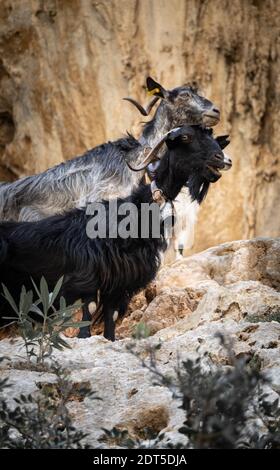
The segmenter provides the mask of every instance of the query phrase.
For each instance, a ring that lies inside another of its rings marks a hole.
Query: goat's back
[[[126,196],[142,176],[130,171],[125,162],[137,160],[141,146],[138,141],[131,136],[128,137],[101,145],[88,151],[83,155],[67,161],[36,175],[26,177],[14,182],[0,185],[0,220],[38,220],[56,214],[60,214],[77,207],[83,207],[87,202]]]

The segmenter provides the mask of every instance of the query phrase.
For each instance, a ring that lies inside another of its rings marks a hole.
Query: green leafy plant
[[[141,436],[131,435],[128,430],[115,427],[110,430],[103,428],[101,429],[104,433],[99,439],[100,442],[104,442],[113,447],[129,448],[148,449],[152,449],[163,440],[165,436],[164,433],[156,435],[156,433],[151,429],[149,427],[142,429]]]
[[[227,367],[209,365],[205,368],[203,361],[207,358],[207,354],[203,357],[199,356],[196,360],[185,360],[176,371],[177,387],[178,395],[181,401],[180,407],[185,411],[185,423],[178,431],[188,438],[188,446],[192,448],[221,448],[233,449],[242,448],[280,448],[280,411],[278,398],[271,403],[268,394],[264,392],[266,386],[269,382],[257,367],[253,367],[246,357],[236,358],[231,348],[231,344],[226,342],[224,336],[218,335],[228,354],[229,366]]]
[[[270,312],[269,315],[256,315],[258,314],[248,316],[248,320],[252,323],[265,322],[269,322],[273,321],[280,322],[280,312],[279,308],[275,309],[273,310],[275,311]]]
[[[55,388],[55,393],[46,393],[44,387],[35,393],[26,395],[22,394],[18,397],[13,399],[14,404],[8,405],[3,393],[7,387],[11,387],[7,381],[0,381],[0,448],[49,449],[69,449],[88,448],[86,441],[87,434],[79,430],[73,425],[71,416],[67,407],[67,402],[73,399],[73,393],[76,394],[76,384],[72,383],[66,370],[53,365],[52,370],[56,377],[56,381],[53,385]],[[87,384],[84,388],[83,384],[79,388],[79,392],[85,397],[89,397],[95,399],[99,399],[89,388]]]
[[[133,338],[138,340],[143,339],[144,339],[150,336],[151,334],[149,326],[145,323],[143,322],[139,322],[135,327],[132,336]]]
[[[153,448],[159,445],[168,448],[217,449],[258,448],[265,449],[280,448],[280,403],[278,397],[272,401],[270,396],[264,391],[269,382],[260,371],[259,367],[254,367],[254,363],[246,358],[236,358],[230,344],[223,336],[219,335],[220,340],[227,352],[229,366],[214,365],[206,353],[201,355],[198,348],[196,359],[179,360],[172,374],[167,375],[159,369],[156,358],[157,352],[161,345],[155,345],[145,342],[144,351],[139,347],[139,342],[132,342],[127,349],[140,361],[143,367],[149,370],[152,374],[154,385],[166,386],[172,393],[174,399],[178,401],[178,406],[185,412],[185,420],[178,432],[185,438],[175,444],[169,441],[164,432],[160,432],[152,441],[147,441],[131,435],[124,429],[113,428],[112,430],[104,430],[104,434],[101,439],[108,442],[117,442],[120,447],[141,448]]]
[[[33,291],[27,291],[23,285],[18,306],[9,291],[4,285],[2,285],[5,299],[7,300],[17,316],[5,318],[17,324],[20,336],[23,338],[26,355],[29,363],[34,356],[38,365],[44,364],[46,358],[49,358],[54,348],[60,350],[71,347],[61,336],[61,333],[70,327],[79,328],[90,325],[90,322],[73,322],[72,317],[73,311],[82,305],[76,304],[70,306],[66,306],[65,299],[60,297],[58,310],[54,305],[62,286],[63,278],[59,279],[52,292],[49,292],[48,286],[44,277],[42,276],[39,287],[33,282],[34,289],[38,297],[34,302],[33,297]]]

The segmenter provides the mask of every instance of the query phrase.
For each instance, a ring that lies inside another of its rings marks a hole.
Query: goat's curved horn
[[[122,99],[128,101],[131,103],[135,106],[142,115],[147,116],[148,116],[151,111],[153,107],[159,99],[159,97],[157,96],[153,98],[147,106],[147,109],[143,108],[137,101],[131,98],[127,97],[126,97]]]
[[[173,133],[178,133],[179,129],[181,132],[182,128],[178,127],[171,130],[164,135],[149,152],[142,162],[141,163],[141,164],[136,167],[132,167],[126,160],[126,162],[129,168],[133,171],[141,171],[143,170],[156,158],[157,154],[163,145],[167,138],[171,137]]]
[[[157,102],[160,98],[157,96],[155,96],[149,103],[147,106],[147,110],[146,111],[148,116],[151,111],[153,107]]]

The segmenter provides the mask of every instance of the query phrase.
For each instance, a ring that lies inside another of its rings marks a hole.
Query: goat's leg
[[[111,341],[115,341],[115,327],[116,313],[114,313],[118,311],[114,310],[111,306],[103,306],[104,329],[104,337],[109,340]]]
[[[107,305],[103,306],[104,331],[104,337],[109,340],[114,341],[115,341],[115,325],[119,317],[123,317],[126,313],[129,302],[132,298],[128,297],[119,302],[119,303],[117,307],[112,307]]]
[[[91,298],[89,299],[83,299],[82,316],[82,321],[91,321],[92,319],[91,310],[90,312],[91,303],[93,303],[93,299]],[[90,326],[84,326],[86,327],[81,327],[78,336],[78,338],[87,338],[91,336]]]

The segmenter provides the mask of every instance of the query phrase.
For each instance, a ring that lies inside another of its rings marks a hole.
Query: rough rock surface
[[[150,297],[142,293],[130,306],[131,312],[118,328],[118,336],[123,338],[113,344],[98,335],[85,340],[67,339],[73,349],[55,353],[56,360],[62,365],[70,369],[74,381],[90,381],[93,388],[103,400],[97,401],[86,399],[81,402],[70,402],[69,407],[77,425],[90,434],[89,440],[92,446],[96,446],[102,433],[99,428],[111,428],[115,426],[127,429],[136,436],[141,437],[146,426],[158,432],[163,429],[172,440],[177,439],[176,429],[182,424],[183,414],[167,389],[161,386],[155,386],[149,373],[127,349],[131,341],[130,334],[136,324],[145,321],[150,328],[152,337],[140,341],[139,345],[163,343],[157,353],[157,359],[160,369],[167,373],[172,371],[178,360],[196,356],[198,346],[201,353],[207,352],[209,360],[216,364],[228,366],[229,362],[228,356],[215,337],[216,332],[220,332],[232,339],[234,352],[237,357],[246,356],[250,360],[257,361],[261,369],[272,380],[267,390],[273,398],[280,392],[280,239],[267,238],[227,243],[182,260],[162,269],[159,274]],[[11,358],[11,365],[1,364],[0,377],[8,377],[14,386],[9,391],[9,399],[21,392],[33,393],[37,390],[36,382],[54,380],[50,374],[17,369],[18,354],[23,353],[19,339],[5,339],[0,342],[0,354]]]
[[[122,97],[130,95],[144,103],[148,100],[143,89],[146,75],[150,74],[171,88],[187,81],[196,81],[204,93],[220,107],[223,115],[218,131],[231,133],[232,142],[228,150],[234,161],[233,168],[212,189],[202,209],[196,235],[195,252],[225,241],[256,236],[279,236],[280,222],[278,215],[280,199],[279,160],[279,133],[277,128],[280,116],[279,33],[278,29],[280,8],[278,0],[124,0],[73,1],[1,0],[0,20],[0,176],[7,179],[40,171],[82,152],[108,139],[114,139],[129,130],[138,133],[141,117],[131,105],[122,101]],[[209,212],[215,224],[209,223]]]

